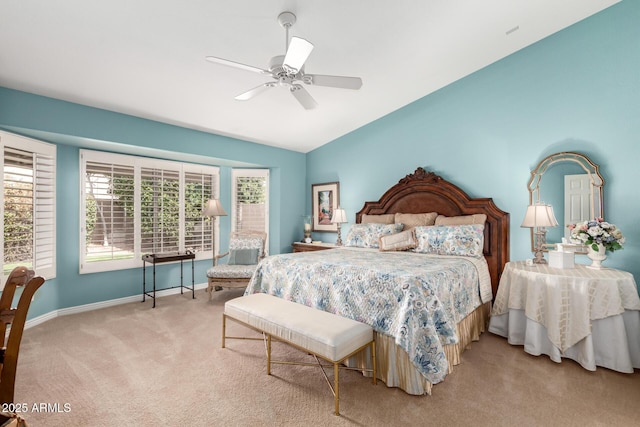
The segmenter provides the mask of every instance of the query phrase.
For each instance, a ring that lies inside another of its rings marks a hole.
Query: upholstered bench
[[[226,336],[226,319],[229,318],[263,333],[266,337],[267,345],[267,374],[271,376],[271,364],[279,363],[292,364],[293,362],[271,360],[271,345],[272,337],[333,364],[334,377],[333,388],[327,377],[334,396],[335,406],[335,414],[339,416],[339,365],[347,359],[368,347],[370,349],[373,383],[376,384],[375,359],[375,345],[372,327],[360,322],[266,294],[258,293],[235,298],[226,302],[222,322],[222,347],[225,348],[225,339],[242,338]],[[304,365],[311,365],[307,363],[293,363]]]

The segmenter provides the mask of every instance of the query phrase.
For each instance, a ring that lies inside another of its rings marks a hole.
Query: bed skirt
[[[375,332],[376,348],[376,367],[378,379],[382,381],[389,387],[398,387],[409,394],[416,395],[431,394],[432,384],[418,371],[410,361],[408,354],[395,343],[395,338]],[[464,350],[474,341],[479,340],[480,334],[486,330],[491,312],[491,303],[489,302],[480,306],[457,325],[458,343],[445,346],[444,349],[449,366],[449,373],[453,372],[453,367],[461,362],[461,356]],[[346,362],[348,367],[371,368],[368,348]]]

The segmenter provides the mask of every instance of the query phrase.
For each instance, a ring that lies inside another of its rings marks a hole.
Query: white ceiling
[[[106,0],[0,0],[0,86],[291,150],[305,153],[379,118],[485,66],[618,2],[618,0],[339,0],[308,1],[280,0]],[[364,86],[358,91],[311,86],[305,86],[320,106],[307,111],[283,88],[272,89],[249,101],[236,101],[233,97],[271,79],[262,75],[204,61],[209,54],[265,69],[271,56],[285,54],[285,31],[276,20],[282,11],[292,11],[298,18],[289,35],[309,39],[315,47],[305,66],[307,73],[362,77]]]

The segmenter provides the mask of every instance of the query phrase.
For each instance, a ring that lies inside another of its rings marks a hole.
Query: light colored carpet
[[[638,425],[640,418],[640,373],[622,374],[601,368],[591,373],[570,360],[557,365],[545,356],[535,357],[526,354],[521,347],[510,346],[505,339],[486,333],[464,353],[462,364],[427,396],[412,396],[379,382],[377,387],[357,372],[341,371],[341,416],[333,416],[333,398],[321,374],[313,367],[274,365],[272,377],[266,375],[264,345],[258,341],[229,341],[226,349],[220,348],[221,312],[225,301],[241,294],[242,290],[225,290],[215,294],[210,303],[204,291],[197,291],[197,299],[178,295],[159,298],[155,310],[150,302],[129,304],[57,318],[25,331],[19,359],[15,403],[25,403],[29,410],[24,415],[31,427],[84,426],[383,426],[391,425],[478,426],[625,426]],[[274,357],[308,357],[280,343],[274,345]],[[252,333],[230,321],[230,333],[241,335]],[[45,411],[33,412],[33,404]]]

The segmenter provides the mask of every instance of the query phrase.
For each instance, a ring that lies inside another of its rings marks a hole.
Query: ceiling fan
[[[286,87],[305,109],[314,109],[318,104],[302,84],[357,90],[362,86],[362,78],[356,77],[310,74],[304,73],[304,64],[313,49],[313,44],[306,40],[298,37],[293,37],[289,41],[289,30],[296,21],[296,16],[290,12],[283,12],[277,17],[279,24],[286,30],[286,54],[272,57],[269,63],[268,70],[208,55],[205,59],[212,62],[270,76],[276,81],[270,81],[243,93],[235,97],[236,100],[249,100],[270,88],[279,87]]]

